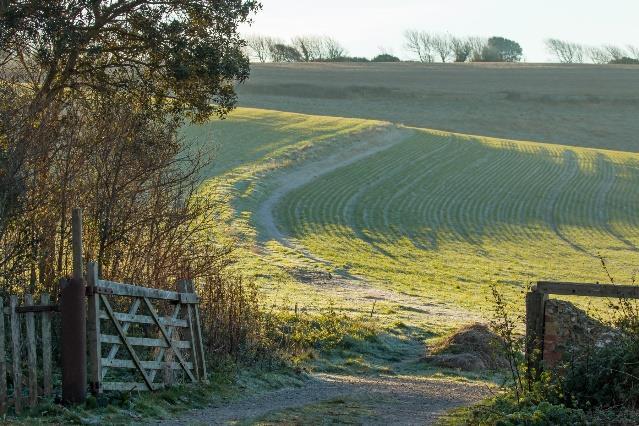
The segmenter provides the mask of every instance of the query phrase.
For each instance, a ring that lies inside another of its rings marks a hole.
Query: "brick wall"
[[[545,366],[551,368],[556,366],[568,352],[578,351],[588,345],[602,346],[616,337],[617,332],[591,317],[584,311],[565,301],[550,299],[545,304],[544,323],[543,358]]]

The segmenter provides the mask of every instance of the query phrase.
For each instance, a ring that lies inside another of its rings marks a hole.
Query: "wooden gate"
[[[87,327],[89,351],[89,384],[94,394],[110,390],[130,391],[135,390],[156,390],[178,382],[206,381],[207,376],[202,339],[197,297],[191,281],[182,281],[177,284],[177,291],[168,291],[100,280],[98,276],[96,263],[89,263],[87,273],[88,312]]]

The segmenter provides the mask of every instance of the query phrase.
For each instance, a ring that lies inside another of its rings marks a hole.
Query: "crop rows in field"
[[[288,194],[277,208],[276,215],[283,230],[329,260],[355,262],[361,274],[385,262],[387,268],[402,272],[414,267],[411,262],[427,262],[421,266],[428,271],[428,261],[443,253],[442,246],[473,252],[466,263],[492,258],[494,264],[509,265],[512,261],[509,256],[517,257],[522,265],[516,274],[548,272],[548,263],[555,263],[552,269],[569,271],[593,260],[593,256],[599,254],[619,259],[630,254],[635,258],[639,241],[639,217],[635,210],[639,197],[639,164],[636,155],[531,143],[523,143],[439,134],[425,131],[416,131],[415,135],[402,143],[359,162],[326,175]],[[443,258],[452,270],[459,259]],[[490,277],[466,277],[463,281],[484,280]],[[505,253],[505,246],[518,253]]]

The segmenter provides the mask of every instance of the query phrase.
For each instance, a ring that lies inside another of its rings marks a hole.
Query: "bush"
[[[372,59],[371,61],[374,62],[401,62],[401,61],[398,57],[388,54],[380,54]]]
[[[632,58],[628,57],[623,57],[618,59],[614,59],[609,62],[611,64],[622,64],[639,65],[639,59]]]
[[[464,413],[462,424],[511,426],[520,425],[532,426],[537,425],[584,425],[588,424],[584,410],[568,408],[560,404],[554,404],[545,401],[538,404],[522,405],[509,396],[499,396],[488,402],[472,408],[469,413]],[[458,423],[451,420],[450,423]]]
[[[625,337],[619,339],[613,343],[600,348],[596,348],[591,352],[581,356],[576,354],[575,358],[566,361],[560,371],[556,372],[556,379],[562,388],[565,402],[577,407],[595,407],[608,408],[618,406],[639,407],[639,343],[634,339]]]
[[[369,62],[368,58],[362,57],[357,57],[342,56],[338,57],[329,59],[322,59],[316,60],[313,62]]]

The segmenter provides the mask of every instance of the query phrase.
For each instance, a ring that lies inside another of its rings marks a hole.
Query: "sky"
[[[261,0],[264,9],[253,17],[253,25],[240,28],[243,35],[259,34],[288,39],[299,34],[329,35],[340,41],[346,48],[349,55],[372,57],[383,51],[396,55],[403,59],[414,59],[404,47],[403,33],[407,28],[463,36],[470,35],[488,37],[496,35],[512,39],[520,43],[524,51],[524,60],[531,62],[548,62],[552,57],[545,49],[544,40],[549,37],[564,39],[590,45],[615,44],[622,46],[630,44],[639,45],[639,0],[321,0]]]

